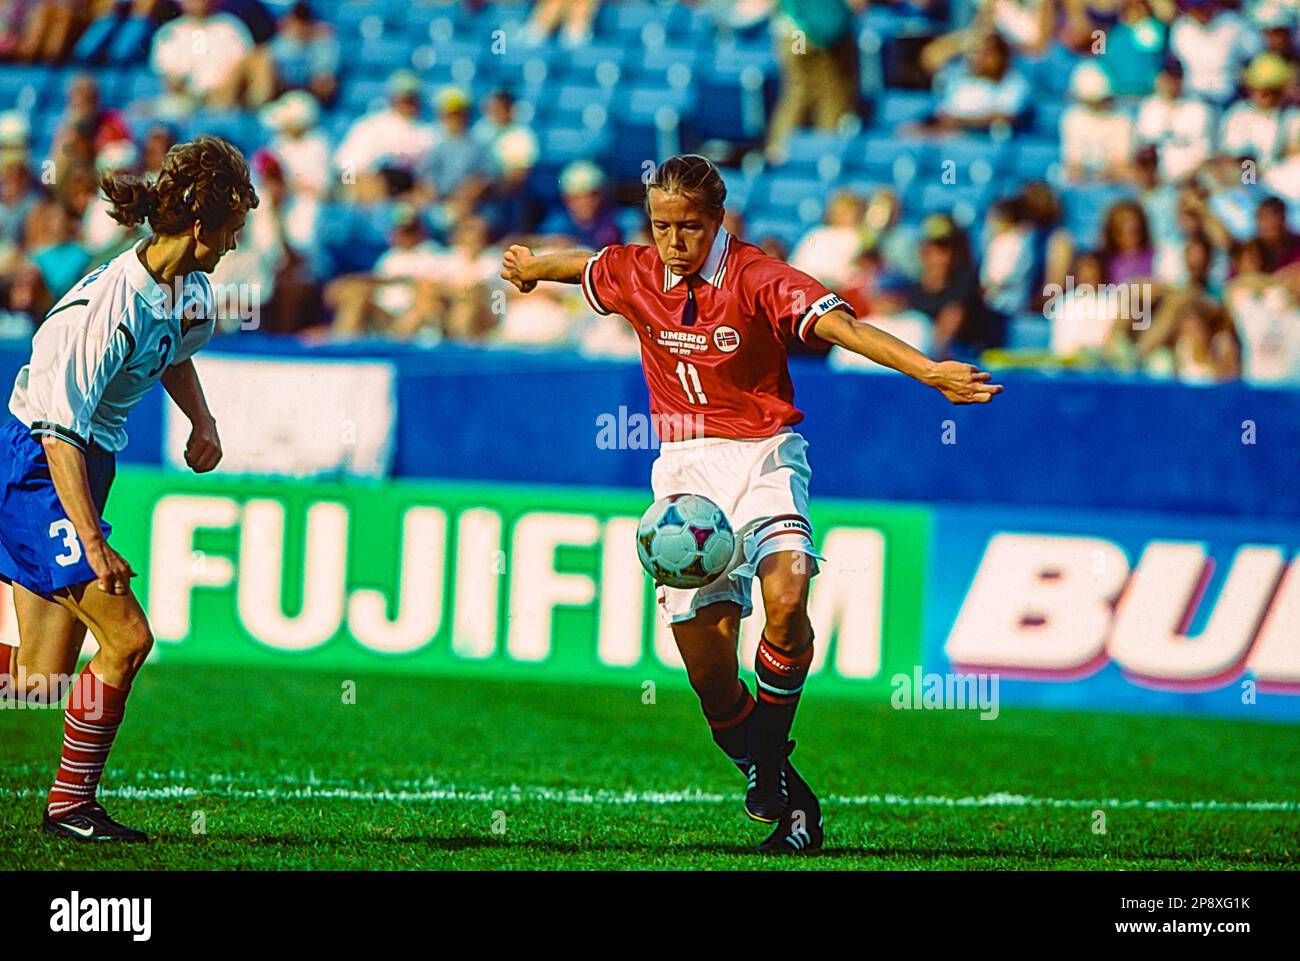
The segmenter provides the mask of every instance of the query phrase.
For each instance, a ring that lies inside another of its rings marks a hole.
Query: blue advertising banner
[[[923,653],[926,671],[997,673],[1002,703],[1163,713],[1196,713],[1255,720],[1300,720],[1300,522],[1235,521],[1186,515],[949,507],[936,509]]]

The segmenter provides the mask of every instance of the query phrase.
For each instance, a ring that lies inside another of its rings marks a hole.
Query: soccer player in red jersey
[[[659,165],[646,189],[654,245],[611,245],[598,252],[568,251],[536,256],[525,246],[512,246],[504,255],[502,277],[526,293],[541,280],[579,284],[593,311],[623,315],[637,331],[652,410],[662,444],[650,478],[655,498],[674,493],[702,493],[722,507],[739,535],[736,555],[723,575],[698,590],[658,587],[660,613],[669,623],[715,741],[749,779],[744,810],[753,819],[778,825],[759,848],[765,851],[811,851],[820,847],[824,837],[817,797],[789,763],[791,725],[813,654],[813,634],[807,611],[810,582],[819,565],[807,508],[809,471],[804,438],[793,429],[804,416],[794,405],[786,351],[791,338],[839,345],[936,388],[953,404],[987,403],[1002,390],[985,371],[959,361],[936,362],[886,332],[857,320],[847,303],[815,279],[733,236],[722,227],[726,189],[719,171],[704,157],[683,154]],[[757,575],[767,619],[756,657],[757,702],[739,675],[737,651],[741,618],[751,613],[750,585]]]

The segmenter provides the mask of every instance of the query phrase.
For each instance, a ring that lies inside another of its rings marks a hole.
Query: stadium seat
[[[904,186],[912,180],[918,165],[917,155],[921,144],[891,134],[869,133],[856,138],[844,155],[844,171],[847,176],[861,176],[870,179],[893,183],[897,186]]]
[[[374,40],[368,40],[353,48],[359,65],[364,69],[381,76],[411,66],[413,45],[407,37],[385,37]]]
[[[886,91],[876,103],[872,118],[873,126],[891,131],[900,125],[922,121],[933,115],[937,101],[932,93],[921,91]]]
[[[827,180],[837,177],[843,166],[843,160],[853,142],[851,138],[838,134],[800,128],[792,133],[786,143],[786,158],[778,169],[782,174],[795,174]]]
[[[1056,178],[1056,168],[1059,163],[1059,144],[1055,137],[1030,139],[1025,136],[1015,139],[1012,150],[1014,158],[1012,168],[1016,179],[1049,180]]]
[[[806,231],[806,226],[786,217],[764,214],[747,219],[744,239],[757,244],[769,237],[774,237],[782,242],[788,249],[792,250]]]

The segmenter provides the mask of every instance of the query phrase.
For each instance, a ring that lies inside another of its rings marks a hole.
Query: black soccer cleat
[[[95,801],[78,807],[59,817],[55,818],[46,813],[44,817],[43,828],[46,833],[54,836],[84,841],[147,842],[147,835],[143,832],[123,825],[113,820],[102,806]]]
[[[786,761],[794,746],[794,741],[789,741],[775,754],[768,758],[753,758],[748,769],[748,788],[745,799],[745,812],[751,819],[765,823],[778,823],[786,812],[789,802]]]
[[[824,843],[824,828],[819,801],[808,785],[792,767],[787,765],[788,781],[790,788],[790,799],[787,811],[774,831],[756,849],[760,854],[802,854],[811,853],[821,849]]]

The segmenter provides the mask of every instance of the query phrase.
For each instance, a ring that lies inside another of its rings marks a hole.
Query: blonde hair
[[[684,196],[708,211],[720,220],[723,215],[727,192],[725,183],[716,166],[707,158],[697,154],[677,155],[665,161],[656,168],[646,186],[646,210],[648,214],[650,191],[656,189],[669,193]]]

